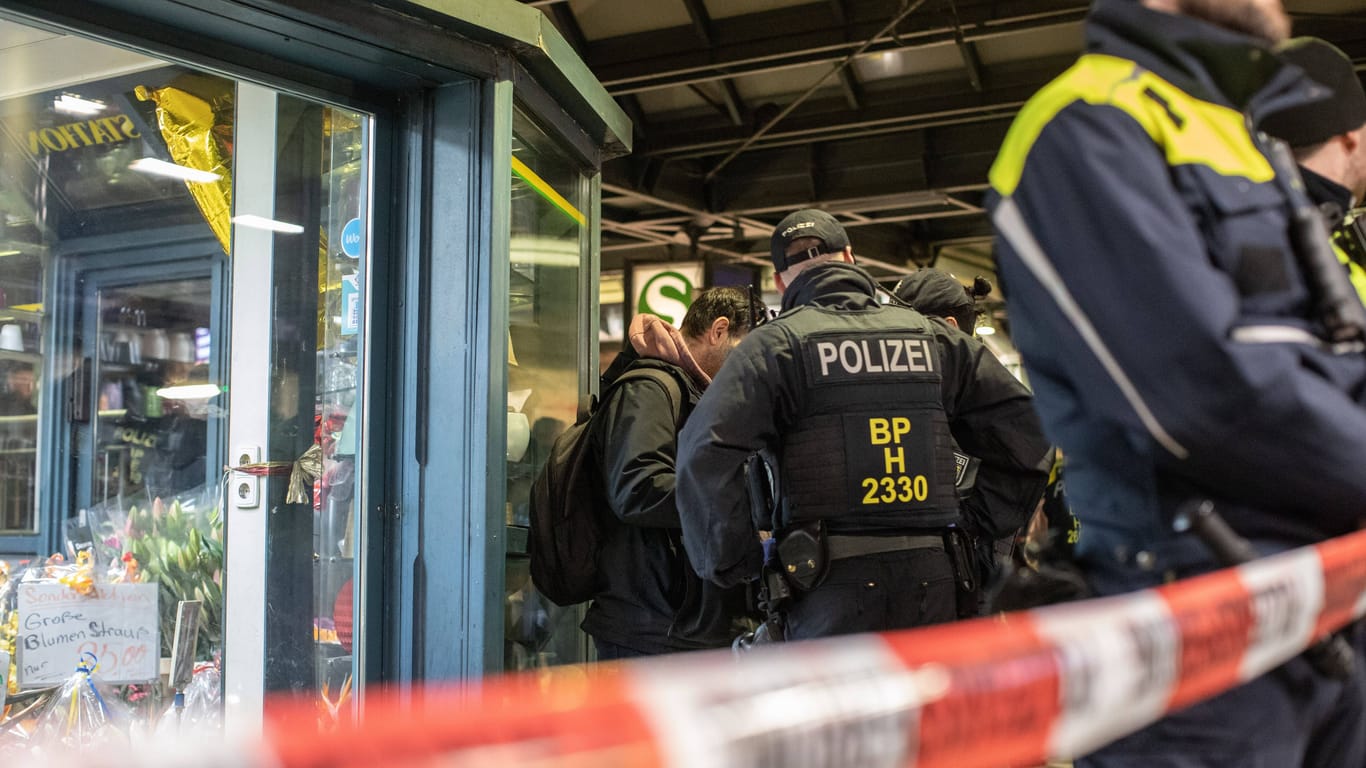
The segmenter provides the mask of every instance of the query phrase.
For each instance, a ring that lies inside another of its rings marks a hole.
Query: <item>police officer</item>
[[[775,536],[782,568],[799,592],[785,610],[788,640],[952,621],[958,614],[954,567],[944,544],[946,530],[961,521],[954,486],[952,439],[982,460],[982,471],[1032,480],[1040,494],[1046,479],[1047,444],[1020,436],[1039,430],[1027,393],[976,340],[906,308],[878,302],[872,277],[854,264],[848,237],[837,219],[819,210],[800,210],[783,219],[772,234],[771,253],[784,312],[751,333],[728,358],[680,434],[677,494],[687,551],[698,574],[725,586],[757,578],[764,561],[746,488],[744,464],[757,451],[771,459],[779,481]]]
[[[1366,363],[1358,344],[1361,308],[1327,246],[1321,219],[1295,180],[1295,163],[1288,151],[1250,130],[1268,112],[1325,98],[1328,90],[1272,54],[1291,26],[1279,0],[1096,0],[1086,24],[1086,53],[1023,107],[991,169],[988,205],[995,226],[998,272],[1007,287],[1012,328],[1048,432],[1067,454],[1067,492],[1083,525],[1076,553],[1095,592],[1108,595],[1141,589],[1219,567],[1219,555],[1199,537],[1175,532],[1173,523],[1210,502],[1236,533],[1264,554],[1316,542],[1358,529],[1366,501]],[[1361,690],[1298,657],[1272,672],[1180,711],[1076,761],[1078,768],[1145,766],[1362,766]]]
[[[1281,45],[1277,50],[1282,59],[1301,68],[1313,79],[1331,92],[1329,97],[1271,113],[1259,126],[1269,134],[1287,142],[1294,152],[1307,193],[1323,214],[1328,228],[1333,232],[1338,259],[1348,270],[1351,281],[1359,296],[1366,300],[1366,228],[1358,221],[1354,227],[1348,213],[1366,197],[1366,92],[1350,58],[1330,43],[1316,38],[1300,37]]]
[[[984,475],[974,471],[959,482],[960,496],[965,496],[963,514],[972,521],[971,529],[989,534],[974,537],[973,548],[977,558],[982,588],[988,588],[1000,577],[1002,561],[1011,557],[1018,537],[1034,512],[1040,499],[1035,478],[1002,476],[989,471]],[[977,301],[991,292],[991,283],[979,275],[970,288],[946,271],[928,267],[917,270],[904,278],[892,289],[893,295],[927,317],[941,319],[947,324],[972,335],[978,314]],[[974,491],[979,483],[994,484],[980,493],[963,493],[965,483]],[[1044,445],[1043,436],[1036,429],[1021,439],[1032,439]],[[976,459],[959,453],[955,458],[960,462],[978,463]],[[1007,374],[1004,369],[992,368],[983,373]],[[999,386],[1010,387],[1010,383],[1002,381]]]

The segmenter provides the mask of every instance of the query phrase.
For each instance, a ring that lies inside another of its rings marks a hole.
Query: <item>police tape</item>
[[[473,690],[430,689],[371,697],[362,720],[319,738],[295,720],[308,712],[286,707],[274,713],[266,742],[281,766],[414,765],[436,758],[450,765],[795,766],[918,766],[922,768],[1017,765],[1085,753],[1158,719],[1165,713],[1214,695],[1276,667],[1366,610],[1366,532],[1151,590],[934,628],[773,646],[736,658],[725,652],[681,655],[626,664],[563,668],[540,675],[488,680]]]
[[[557,668],[539,674],[490,679],[466,688],[431,687],[367,694],[362,718],[318,735],[314,707],[279,704],[269,711],[264,750],[280,768],[343,768],[347,766],[604,766],[735,767],[914,766],[921,768],[1027,765],[1084,754],[1181,708],[1262,675],[1366,612],[1366,531],[1147,591],[924,629],[767,646],[738,658],[727,652],[684,654],[631,663]]]

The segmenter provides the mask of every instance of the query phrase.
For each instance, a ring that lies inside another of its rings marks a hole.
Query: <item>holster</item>
[[[944,536],[945,550],[950,559],[954,573],[958,614],[960,618],[978,617],[981,598],[981,593],[972,540],[965,530],[957,527],[946,529]]]
[[[808,592],[819,586],[827,575],[829,566],[829,555],[824,520],[789,527],[778,536],[777,554],[783,577],[794,592]]]

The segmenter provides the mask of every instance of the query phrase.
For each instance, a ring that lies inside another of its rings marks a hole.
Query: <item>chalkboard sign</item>
[[[145,682],[156,679],[159,673],[159,621],[157,584],[100,584],[94,595],[84,596],[61,584],[20,584],[18,591],[17,677],[21,688],[38,687],[62,682],[72,674],[83,652],[94,654],[99,662],[93,677],[102,682],[117,683]]]

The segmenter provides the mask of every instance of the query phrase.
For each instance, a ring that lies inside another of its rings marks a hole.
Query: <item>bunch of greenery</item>
[[[107,530],[112,521],[107,522],[103,539],[104,549],[119,559],[123,572],[116,577],[126,581],[155,582],[159,584],[160,631],[163,656],[170,656],[178,602],[184,600],[202,601],[196,656],[208,660],[221,645],[223,597],[221,581],[224,554],[222,520],[217,505],[198,511],[189,510],[177,499],[167,504],[155,498],[150,505],[128,507],[122,530]]]

